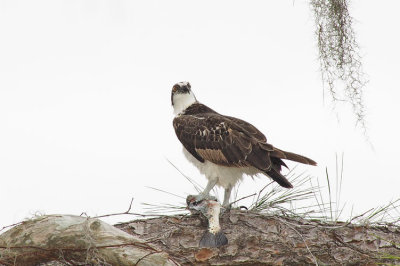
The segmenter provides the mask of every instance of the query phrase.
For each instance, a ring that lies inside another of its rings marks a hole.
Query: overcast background
[[[174,83],[189,80],[198,99],[221,113],[239,117],[256,125],[274,146],[308,156],[318,162],[318,167],[300,166],[294,170],[299,173],[305,171],[326,185],[325,167],[333,177],[335,173],[335,156],[344,153],[344,177],[341,200],[357,214],[400,197],[400,179],[398,166],[400,97],[400,68],[399,1],[351,1],[350,12],[355,19],[355,28],[369,81],[365,92],[368,132],[373,148],[367,143],[361,130],[356,127],[351,108],[339,106],[334,111],[329,96],[323,97],[312,13],[307,1],[186,1],[72,1],[0,1],[0,228],[38,213],[50,214],[59,213],[97,215],[125,211],[134,196],[133,212],[143,212],[141,202],[181,204],[182,199],[150,189],[145,186],[155,187],[183,196],[197,191],[167,162],[166,157],[185,173],[205,186],[206,180],[186,160],[173,130],[170,92]],[[269,181],[265,176],[257,180],[245,179],[240,188],[240,195],[246,195],[258,190]],[[133,217],[112,217],[107,222],[124,221]]]

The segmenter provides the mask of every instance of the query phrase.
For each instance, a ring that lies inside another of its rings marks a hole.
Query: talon
[[[230,212],[230,211],[232,208],[232,204],[229,204],[225,206],[221,206],[220,213],[220,215],[223,215],[225,213]]]
[[[205,199],[210,200],[218,202],[217,198],[214,196],[208,195],[203,198]]]

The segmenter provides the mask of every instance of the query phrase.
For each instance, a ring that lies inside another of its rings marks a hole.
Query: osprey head
[[[172,89],[171,96],[171,103],[174,109],[174,113],[177,114],[181,113],[188,107],[197,101],[195,97],[195,96],[191,90],[191,86],[189,82],[183,81],[185,82],[180,82],[175,84]]]

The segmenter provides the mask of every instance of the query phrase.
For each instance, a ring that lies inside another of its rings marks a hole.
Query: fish
[[[201,213],[208,221],[208,228],[203,235],[199,243],[199,247],[220,247],[228,244],[228,240],[226,236],[222,230],[220,225],[219,218],[221,206],[219,202],[215,198],[207,199],[203,199],[198,202],[196,196],[189,195],[187,198],[187,205],[189,210],[193,213]]]

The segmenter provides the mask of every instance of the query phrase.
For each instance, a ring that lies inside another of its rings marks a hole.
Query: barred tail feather
[[[305,164],[313,165],[315,166],[318,164],[313,160],[311,159],[301,155],[290,152],[285,151],[281,150],[275,148],[275,150],[269,154],[273,157],[281,158],[282,159],[286,159],[294,161]]]

